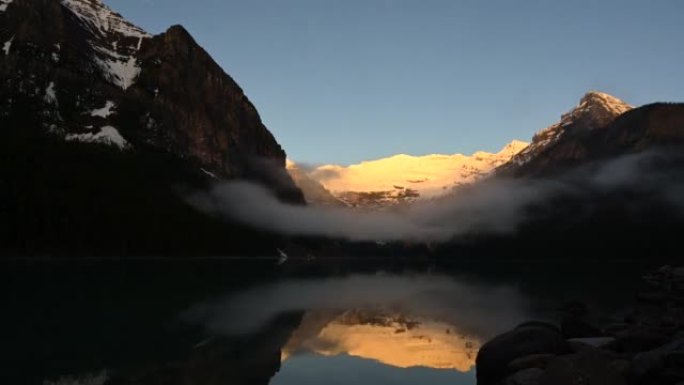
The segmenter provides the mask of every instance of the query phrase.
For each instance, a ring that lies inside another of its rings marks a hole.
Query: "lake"
[[[551,262],[465,260],[447,265],[424,261],[340,259],[329,261],[291,260],[279,266],[276,259],[208,259],[178,260],[155,259],[131,261],[99,260],[3,262],[1,276],[4,288],[2,384],[200,384],[272,384],[276,385],[337,384],[475,384],[475,357],[480,346],[494,336],[530,319],[558,321],[559,309],[566,301],[580,301],[588,306],[595,321],[616,317],[632,298],[642,272],[663,264],[657,261],[636,262],[624,261],[595,262],[563,260]]]

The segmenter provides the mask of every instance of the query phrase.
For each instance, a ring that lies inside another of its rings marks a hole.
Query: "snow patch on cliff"
[[[110,116],[113,112],[112,110],[116,107],[116,104],[112,101],[108,100],[105,105],[105,106],[99,109],[91,110],[90,115],[94,117],[99,117],[106,118]]]
[[[14,39],[14,35],[13,37],[3,44],[3,48],[2,49],[5,55],[9,55],[12,43]]]
[[[8,5],[12,3],[14,1],[12,0],[0,0],[0,12],[3,12],[7,10]]]
[[[43,98],[45,102],[49,104],[56,105],[58,104],[55,88],[55,86],[54,82],[50,82],[45,91],[45,94]]]
[[[95,133],[75,134],[70,134],[65,137],[65,140],[70,141],[77,141],[87,143],[99,143],[117,147],[123,150],[130,147],[129,143],[121,135],[115,127],[109,126],[102,126],[99,132]]]
[[[132,37],[137,38],[152,36],[142,29],[125,20],[121,15],[113,11],[100,1],[68,0],[62,0],[61,3],[80,19],[93,32],[104,36],[112,32],[120,34],[126,37]]]
[[[133,56],[121,55],[114,51],[99,47],[93,47],[101,54],[101,57],[96,57],[95,61],[102,71],[106,79],[125,90],[134,84],[135,80],[141,71],[136,58]]]
[[[61,4],[71,11],[82,23],[83,27],[93,33],[93,38],[90,42],[95,52],[94,62],[107,80],[125,90],[132,86],[141,70],[136,55],[140,49],[144,39],[152,37],[147,32],[125,20],[122,16],[112,10],[98,0],[87,1],[83,0],[62,0]]]

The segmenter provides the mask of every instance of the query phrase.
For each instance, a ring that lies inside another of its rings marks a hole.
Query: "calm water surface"
[[[566,261],[547,264],[536,262],[463,263],[457,266],[408,265],[394,261],[314,263],[295,262],[279,265],[272,259],[255,260],[147,261],[9,262],[3,264],[3,353],[0,383],[25,384],[258,384],[296,385],[317,384],[475,384],[474,359],[482,342],[528,319],[558,319],[558,306],[569,299],[586,302],[596,319],[617,315],[631,298],[640,273],[659,263],[595,263]]]

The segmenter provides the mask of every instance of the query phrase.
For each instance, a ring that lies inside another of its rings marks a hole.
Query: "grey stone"
[[[668,337],[666,334],[655,328],[636,325],[620,333],[616,337],[617,339],[614,344],[619,351],[629,353],[638,353],[648,351],[662,345],[668,341]]]
[[[574,338],[597,337],[604,335],[601,330],[584,319],[578,316],[570,315],[566,315],[561,322],[561,329],[562,333],[565,338]]]
[[[511,372],[515,372],[531,368],[537,368],[544,369],[552,359],[556,358],[555,354],[542,353],[540,354],[534,354],[518,358],[512,361],[508,365],[508,370]]]
[[[670,364],[677,361],[678,356],[684,352],[684,339],[678,339],[658,348],[636,355],[629,369],[629,374],[631,378],[639,379],[652,374],[663,370]]]
[[[546,370],[539,379],[539,385],[626,385],[626,381],[624,376],[619,369],[619,363],[615,363],[608,357],[594,350],[588,350],[583,352],[559,357],[550,362]]]
[[[539,322],[529,322],[519,326],[513,330],[498,336],[483,345],[479,352],[476,361],[478,385],[485,385],[496,384],[510,373],[508,367],[509,363],[519,358],[535,354],[551,354],[555,355],[569,353],[570,349],[568,344],[563,338],[558,328],[553,325]]]
[[[539,380],[544,371],[539,368],[528,368],[523,370],[519,371],[508,377],[506,379],[504,383],[506,385],[535,385],[539,384]]]
[[[594,337],[590,338],[573,338],[568,340],[569,343],[576,342],[599,348],[608,345],[612,343],[616,340],[614,337]]]

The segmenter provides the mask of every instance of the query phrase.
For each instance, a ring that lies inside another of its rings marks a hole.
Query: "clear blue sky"
[[[503,0],[234,0],[105,0],[110,6],[152,33],[160,33],[173,24],[183,24],[212,56],[240,84],[259,111],[263,120],[294,160],[312,163],[348,163],[400,153],[414,154],[495,151],[513,138],[528,140],[534,132],[556,121],[560,114],[573,107],[584,93],[591,89],[605,91],[636,105],[657,101],[684,101],[684,0],[597,0],[593,1]]]

